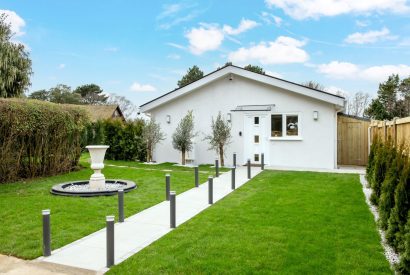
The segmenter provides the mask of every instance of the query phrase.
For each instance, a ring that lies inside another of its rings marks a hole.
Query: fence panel
[[[370,120],[344,115],[338,115],[338,165],[354,165],[363,166],[367,164],[368,158],[368,128],[370,124]]]

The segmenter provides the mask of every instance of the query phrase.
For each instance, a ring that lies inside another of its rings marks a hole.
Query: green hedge
[[[87,125],[86,130],[83,134],[83,146],[104,144],[110,146],[106,153],[106,159],[115,160],[121,160],[146,161],[146,146],[142,138],[142,134],[145,123],[143,119],[139,119],[124,122],[117,119],[109,119],[107,120],[101,120]]]
[[[52,175],[72,170],[76,168],[81,152],[81,136],[84,128],[88,121],[88,117],[84,110],[74,107],[66,106],[35,100],[13,99],[0,99],[0,183],[13,181],[23,178]]]
[[[379,221],[380,225],[386,232],[386,238],[388,242],[395,250],[401,254],[401,261],[399,267],[399,271],[404,274],[410,274],[410,221],[409,217],[410,213],[410,166],[408,150],[402,145],[396,146],[389,140],[383,143],[380,139],[376,138],[371,147],[368,165],[366,171],[366,177],[373,191],[371,198],[373,204],[378,205],[380,217]]]

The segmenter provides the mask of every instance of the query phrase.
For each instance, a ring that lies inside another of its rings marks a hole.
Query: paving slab
[[[118,264],[173,230],[170,227],[170,208],[169,201],[164,201],[127,218],[124,222],[115,224],[115,264]],[[104,272],[108,270],[106,267],[106,229],[104,228],[63,247],[52,251],[52,255],[48,257],[41,257],[37,259],[38,261],[62,265],[100,272]],[[207,182],[191,189],[176,196],[176,225],[178,226],[192,218],[210,206],[208,203],[208,185]],[[219,178],[214,178],[213,183],[213,198],[215,203],[233,191],[231,188],[231,170],[220,174]],[[247,182],[247,167],[236,167],[236,188],[238,188]],[[252,177],[256,176],[262,170],[258,167],[252,167]]]

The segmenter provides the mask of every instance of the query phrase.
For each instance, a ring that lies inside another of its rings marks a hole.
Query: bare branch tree
[[[360,92],[356,92],[353,96],[347,99],[347,114],[354,116],[363,117],[365,109],[367,108],[370,103],[371,99],[371,96],[367,93]]]

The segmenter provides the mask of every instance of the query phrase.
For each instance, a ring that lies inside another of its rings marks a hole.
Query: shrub
[[[388,220],[390,216],[391,210],[394,206],[394,200],[395,190],[398,184],[400,179],[398,176],[403,169],[405,162],[405,158],[403,145],[398,148],[392,146],[390,150],[391,150],[391,159],[392,161],[386,173],[386,176],[381,186],[381,191],[379,205],[380,220],[380,224],[383,229],[386,229],[388,224]]]
[[[101,120],[89,124],[83,134],[83,149],[87,145],[96,145],[103,144],[111,146],[106,153],[106,159],[117,160],[136,160],[145,161],[146,157],[146,148],[145,143],[142,137],[142,133],[145,123],[143,119],[137,119],[133,121],[128,121],[124,122],[117,119],[110,119],[106,120]]]
[[[403,251],[404,247],[404,243],[405,225],[407,222],[407,217],[410,207],[409,195],[410,197],[410,166],[408,161],[406,161],[402,171],[398,175],[400,179],[395,191],[394,200],[394,206],[391,211],[390,217],[388,222],[388,226],[386,234],[387,241],[398,251]]]
[[[88,117],[85,111],[75,107],[67,106],[63,106],[51,103],[34,100],[10,99],[0,99],[0,182],[6,182],[18,180],[20,178],[29,178],[37,176],[41,176],[52,175],[72,170],[78,165],[78,161],[81,153],[81,138],[82,132],[88,122]]]

